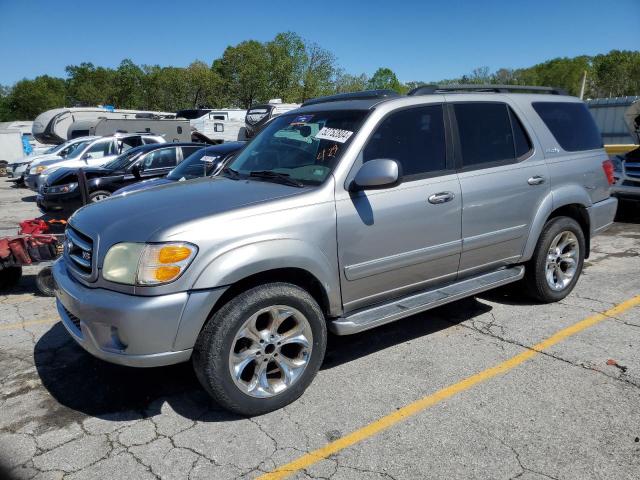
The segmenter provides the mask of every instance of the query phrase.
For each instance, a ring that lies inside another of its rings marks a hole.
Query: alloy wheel
[[[554,237],[548,250],[545,273],[547,282],[550,288],[555,291],[560,291],[564,289],[569,285],[576,274],[579,261],[579,243],[575,234],[570,231],[563,231]]]
[[[235,384],[244,393],[253,397],[266,398],[280,394],[292,386],[300,377],[308,365],[313,345],[313,334],[308,319],[297,309],[282,305],[276,305],[257,311],[244,323],[235,336],[229,356],[229,370]]]

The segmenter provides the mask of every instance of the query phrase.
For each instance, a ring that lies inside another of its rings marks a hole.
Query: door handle
[[[428,199],[429,203],[436,204],[440,204],[448,202],[452,200],[455,196],[456,195],[452,192],[440,192],[432,195],[428,197]]]
[[[535,175],[537,176],[530,177],[527,182],[530,185],[539,185],[544,183],[545,182],[545,178],[541,176]]]

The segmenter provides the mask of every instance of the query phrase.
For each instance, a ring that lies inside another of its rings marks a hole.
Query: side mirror
[[[143,171],[143,167],[141,163],[136,163],[131,167],[131,171],[135,178],[140,179],[141,177],[141,172]]]
[[[90,159],[92,158],[90,154],[89,153],[85,153],[81,158],[86,162]]]
[[[350,186],[350,190],[354,191],[361,190],[382,188],[386,188],[394,186],[398,184],[400,180],[400,169],[399,165],[395,160],[387,159],[375,159],[364,163],[360,168]]]

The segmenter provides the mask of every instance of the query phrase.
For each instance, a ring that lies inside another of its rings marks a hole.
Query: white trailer
[[[32,131],[33,121],[10,121],[8,122],[0,122],[0,130],[19,130],[23,136],[27,136],[29,142],[33,150],[33,154],[37,154],[51,147],[48,145],[40,142],[33,137]]]
[[[24,152],[22,140],[22,135],[20,131],[16,129],[12,129],[10,130],[0,130],[0,176],[5,176],[6,174],[7,165],[15,162],[24,156]]]
[[[96,120],[100,118],[119,119],[142,118],[175,118],[175,113],[134,110],[121,110],[108,107],[80,107],[78,108],[60,108],[51,110],[44,112],[37,116],[33,123],[32,132],[34,137],[39,141],[45,143],[58,144],[63,143],[69,139],[68,135],[69,127],[75,122]]]
[[[212,110],[197,118],[189,120],[192,127],[209,139],[216,142],[240,141],[247,140],[245,122],[246,110],[238,109],[221,109],[217,110]]]
[[[191,127],[188,120],[174,119],[148,119],[144,118],[122,119],[118,119],[102,118],[87,126],[87,135],[103,136],[112,135],[118,133],[145,133],[159,135],[163,137],[167,142],[191,142]],[[84,124],[82,127],[84,132]]]

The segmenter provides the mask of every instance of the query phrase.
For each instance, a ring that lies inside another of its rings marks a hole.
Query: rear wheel
[[[111,192],[103,190],[99,190],[94,192],[90,193],[89,198],[90,202],[93,203],[103,200],[111,196]]]
[[[193,355],[193,365],[201,384],[220,405],[236,413],[244,415],[257,415],[278,409],[296,400],[313,380],[323,360],[326,346],[326,323],[320,307],[309,293],[297,286],[285,283],[273,283],[259,286],[242,293],[230,301],[217,311],[204,327],[196,343]]]
[[[569,217],[557,217],[546,223],[526,272],[525,279],[530,294],[536,299],[545,303],[555,302],[563,299],[572,291],[581,273],[585,254],[585,239],[581,226],[573,219]]]

